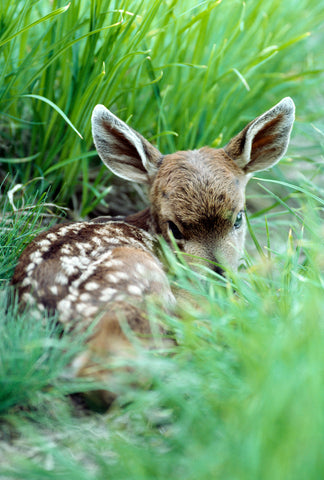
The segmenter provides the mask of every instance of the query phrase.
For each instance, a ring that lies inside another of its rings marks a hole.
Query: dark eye
[[[176,240],[182,240],[183,238],[183,236],[181,232],[177,226],[171,221],[168,221],[168,227],[170,231],[171,231],[173,235]]]
[[[237,229],[241,227],[242,226],[243,218],[243,213],[244,212],[240,211],[237,216],[234,224],[234,228]]]

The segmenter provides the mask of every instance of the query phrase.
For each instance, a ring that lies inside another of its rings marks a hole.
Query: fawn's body
[[[271,167],[285,154],[294,118],[294,105],[291,99],[287,98],[250,123],[222,149],[217,150],[206,147],[199,150],[179,152],[164,156],[140,135],[102,106],[95,107],[92,119],[94,141],[101,159],[114,173],[126,179],[150,185],[150,206],[143,211],[116,222],[84,222],[60,225],[38,236],[24,251],[15,270],[13,283],[17,286],[21,302],[34,304],[38,308],[58,311],[60,321],[71,329],[81,322],[86,327],[96,320],[97,324],[88,344],[88,351],[78,364],[79,374],[86,374],[91,365],[92,351],[103,357],[129,352],[132,346],[123,331],[123,321],[133,331],[141,336],[146,344],[150,344],[151,325],[146,313],[145,305],[148,297],[154,298],[165,308],[172,308],[175,301],[163,267],[157,255],[158,235],[170,242],[170,234],[178,242],[179,248],[190,255],[207,260],[210,267],[221,273],[220,264],[236,270],[243,252],[245,233],[244,205],[246,185],[253,172]]]

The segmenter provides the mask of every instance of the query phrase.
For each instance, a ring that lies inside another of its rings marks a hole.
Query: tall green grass
[[[73,204],[76,215],[87,215],[102,201],[109,188],[111,177],[98,163],[95,152],[91,148],[90,117],[95,103],[103,103],[154,141],[164,153],[177,149],[192,148],[205,144],[218,145],[226,140],[255,114],[260,113],[288,93],[296,98],[299,112],[306,104],[308,87],[316,93],[321,72],[322,4],[309,0],[298,2],[262,1],[242,2],[237,0],[217,1],[118,1],[113,0],[70,2],[37,0],[19,1],[3,0],[0,9],[0,72],[1,154],[4,169],[24,183],[37,175],[45,178],[44,188],[50,184],[52,198],[61,202]]]

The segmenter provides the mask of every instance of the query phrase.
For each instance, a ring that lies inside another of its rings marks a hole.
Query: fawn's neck
[[[125,217],[124,221],[129,224],[133,225],[146,231],[152,234],[156,233],[155,231],[153,219],[149,206],[147,208],[139,212],[130,215]]]

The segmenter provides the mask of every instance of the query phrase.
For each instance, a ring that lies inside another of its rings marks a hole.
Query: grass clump
[[[0,196],[0,205],[1,209],[0,224],[0,279],[1,285],[5,286],[11,278],[19,256],[24,247],[38,234],[45,228],[47,228],[57,220],[63,214],[65,209],[47,201],[47,194],[40,194],[41,188],[36,190],[36,194],[31,195],[26,193],[29,187],[28,185],[16,184],[6,185],[5,182],[1,185]],[[32,182],[35,186],[35,181]]]
[[[53,388],[53,384],[63,371],[77,350],[72,344],[67,350],[67,343],[59,340],[60,332],[54,319],[45,316],[44,322],[40,321],[39,315],[30,311],[19,312],[18,307],[10,296],[10,292],[1,291],[0,303],[1,316],[0,325],[1,338],[0,373],[0,415],[16,406],[22,408],[36,406],[40,402],[38,397],[46,389]],[[55,394],[59,395],[59,389],[54,388]]]

